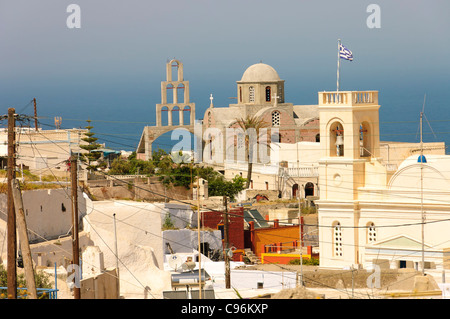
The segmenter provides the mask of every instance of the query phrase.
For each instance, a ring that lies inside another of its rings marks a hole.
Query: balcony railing
[[[378,105],[378,91],[337,91],[327,92],[319,92],[319,105],[350,105],[348,106],[357,105]]]
[[[40,299],[57,299],[57,292],[60,290],[56,289],[40,288],[36,288],[37,298]],[[27,289],[25,288],[17,288],[18,292],[17,295],[17,299],[27,299]],[[7,296],[7,287],[0,287],[0,299],[7,299],[6,294]]]
[[[298,167],[300,168],[294,167],[288,168],[284,167],[280,167],[276,164],[274,165],[254,164],[252,169],[253,173],[265,174],[270,175],[274,175],[294,177],[315,177],[319,176],[318,168],[317,166],[307,167]],[[233,169],[234,170],[238,170],[247,171],[248,167],[247,163],[226,163],[225,169],[229,170]]]
[[[287,173],[289,177],[315,177],[319,176],[319,174],[318,167],[300,167],[298,168],[295,167],[291,168],[283,168]]]

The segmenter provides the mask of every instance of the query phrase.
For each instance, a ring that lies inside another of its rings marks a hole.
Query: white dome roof
[[[262,63],[257,63],[247,68],[242,77],[241,82],[276,82],[281,80],[277,72],[274,68],[269,65]]]

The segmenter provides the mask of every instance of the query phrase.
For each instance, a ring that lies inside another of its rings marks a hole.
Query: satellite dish
[[[175,255],[170,255],[168,258],[168,263],[170,267],[176,271],[183,263],[183,260],[182,262],[181,258],[174,254]]]

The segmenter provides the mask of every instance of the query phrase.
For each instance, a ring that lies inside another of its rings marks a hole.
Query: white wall
[[[71,190],[66,188],[54,189],[28,190],[22,192],[23,203],[27,225],[29,238],[30,242],[41,242],[45,240],[58,238],[58,236],[67,235],[72,225],[72,215]],[[81,228],[81,222],[83,217],[86,213],[86,199],[80,190],[78,194],[79,224]],[[7,221],[7,194],[0,194],[0,219]]]
[[[161,221],[163,225],[168,213],[172,222],[176,228],[184,228],[188,226],[193,226],[197,224],[197,219],[194,220],[194,215],[196,216],[190,207],[191,206],[186,204],[168,203],[163,204],[165,205],[159,204],[156,205],[161,208]]]
[[[197,250],[198,244],[198,232],[193,230],[185,229],[178,230],[165,230],[163,233],[163,242],[165,255],[171,253],[167,248],[166,243],[169,243],[174,253],[191,253],[193,249]],[[210,249],[222,249],[223,245],[222,246],[221,231],[219,230],[212,231],[201,231],[200,236],[201,242],[205,242],[209,243]]]
[[[120,293],[126,298],[144,298],[146,287],[150,288],[149,297],[161,298],[163,290],[170,289],[171,280],[169,273],[164,271],[163,246],[163,241],[161,229],[161,207],[150,203],[127,201],[97,201],[92,203],[92,212],[87,215],[84,222],[85,231],[89,232],[94,245],[99,247],[104,255],[104,268],[112,268],[116,266],[114,227],[114,221],[113,214],[116,213],[116,228],[119,263],[120,285]]]
[[[286,161],[289,163],[289,167],[296,167],[297,159],[299,160],[299,164],[305,166],[318,165],[318,161],[321,157],[321,152],[320,143],[316,142],[299,142],[294,144],[286,143],[275,143],[281,147],[272,146],[274,152],[278,149],[278,153],[279,161]]]

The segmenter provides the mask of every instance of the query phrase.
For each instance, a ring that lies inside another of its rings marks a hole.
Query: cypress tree
[[[80,139],[88,144],[80,144],[80,148],[86,150],[87,152],[81,154],[80,158],[83,162],[87,164],[89,170],[98,167],[98,165],[91,165],[91,163],[97,161],[101,156],[101,152],[97,150],[102,146],[95,141],[99,140],[93,136],[96,134],[92,132],[91,120],[87,120],[88,125],[85,127],[88,131],[84,133],[85,137]]]

